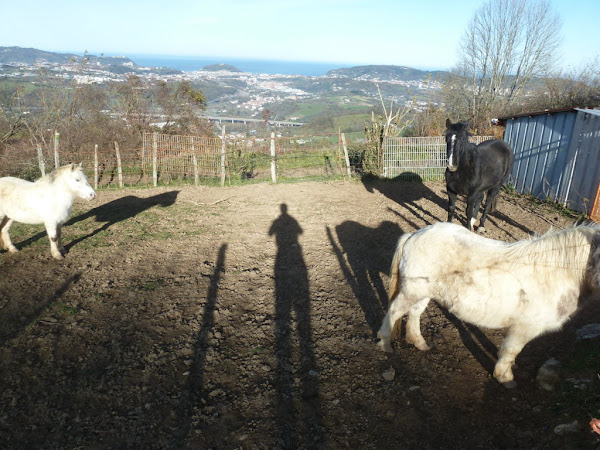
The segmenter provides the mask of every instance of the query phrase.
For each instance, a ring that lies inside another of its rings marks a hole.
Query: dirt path
[[[577,319],[561,332],[531,342],[517,360],[517,390],[504,390],[491,376],[495,352],[504,332],[478,329],[464,324],[432,303],[423,316],[423,333],[433,349],[425,354],[399,341],[393,356],[376,350],[374,335],[387,308],[387,276],[396,241],[401,234],[446,219],[444,186],[440,184],[373,182],[264,184],[230,188],[188,187],[102,192],[93,204],[78,203],[62,237],[69,253],[62,263],[50,259],[47,238],[40,227],[14,226],[19,254],[0,253],[0,386],[0,443],[1,447],[102,448],[531,448],[598,447],[598,440],[584,426],[592,414],[598,414],[598,379],[580,393],[540,391],[534,380],[538,367],[551,356],[566,358],[575,349],[574,326],[600,320],[598,314]],[[487,227],[489,237],[511,241],[572,222],[552,209],[504,194]],[[554,426],[579,419],[582,430],[563,438],[553,433]],[[393,380],[387,382],[381,374],[393,368]]]

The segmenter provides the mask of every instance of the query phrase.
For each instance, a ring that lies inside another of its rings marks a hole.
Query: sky
[[[451,69],[455,64],[460,40],[475,12],[485,0],[171,0],[91,0],[31,0],[5,1],[2,6],[2,25],[0,29],[0,46],[30,47],[48,51],[101,55],[161,55],[261,59],[285,61],[327,62],[357,65],[368,64],[393,64],[425,69]],[[562,41],[559,58],[562,68],[577,68],[600,54],[600,34],[596,25],[600,14],[600,0],[549,0],[562,20]]]

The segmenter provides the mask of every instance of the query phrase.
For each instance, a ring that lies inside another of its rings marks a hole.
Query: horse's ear
[[[446,126],[448,129],[451,125],[451,122],[449,118],[447,118],[446,122]]]
[[[471,118],[470,118],[464,122],[464,124],[465,128],[466,128],[470,127],[471,123]]]
[[[70,163],[70,167],[71,171],[75,171],[76,169],[76,165],[74,163]]]

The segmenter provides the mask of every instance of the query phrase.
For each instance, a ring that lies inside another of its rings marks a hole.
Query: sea
[[[127,54],[128,58],[138,65],[144,67],[166,67],[183,71],[197,71],[208,65],[217,64],[228,64],[236,67],[246,73],[265,74],[297,75],[310,76],[323,76],[330,70],[355,66],[359,64],[346,63],[302,62],[234,58],[224,57],[193,57],[175,56],[145,55]]]

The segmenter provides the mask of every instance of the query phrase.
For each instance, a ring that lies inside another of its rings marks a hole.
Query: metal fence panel
[[[382,176],[389,178],[396,178],[406,180],[439,181],[443,180],[446,167],[446,145],[444,137],[440,136],[433,137],[399,137],[385,138],[383,144],[383,159]],[[494,138],[490,136],[474,136],[469,139],[473,143],[478,144],[486,140]]]
[[[512,147],[515,153],[515,161],[512,173],[513,181],[517,192],[530,194],[538,198],[551,200],[574,210],[588,214],[595,196],[600,176],[600,112],[593,110],[580,110],[559,111],[518,117],[508,120],[504,138]]]

